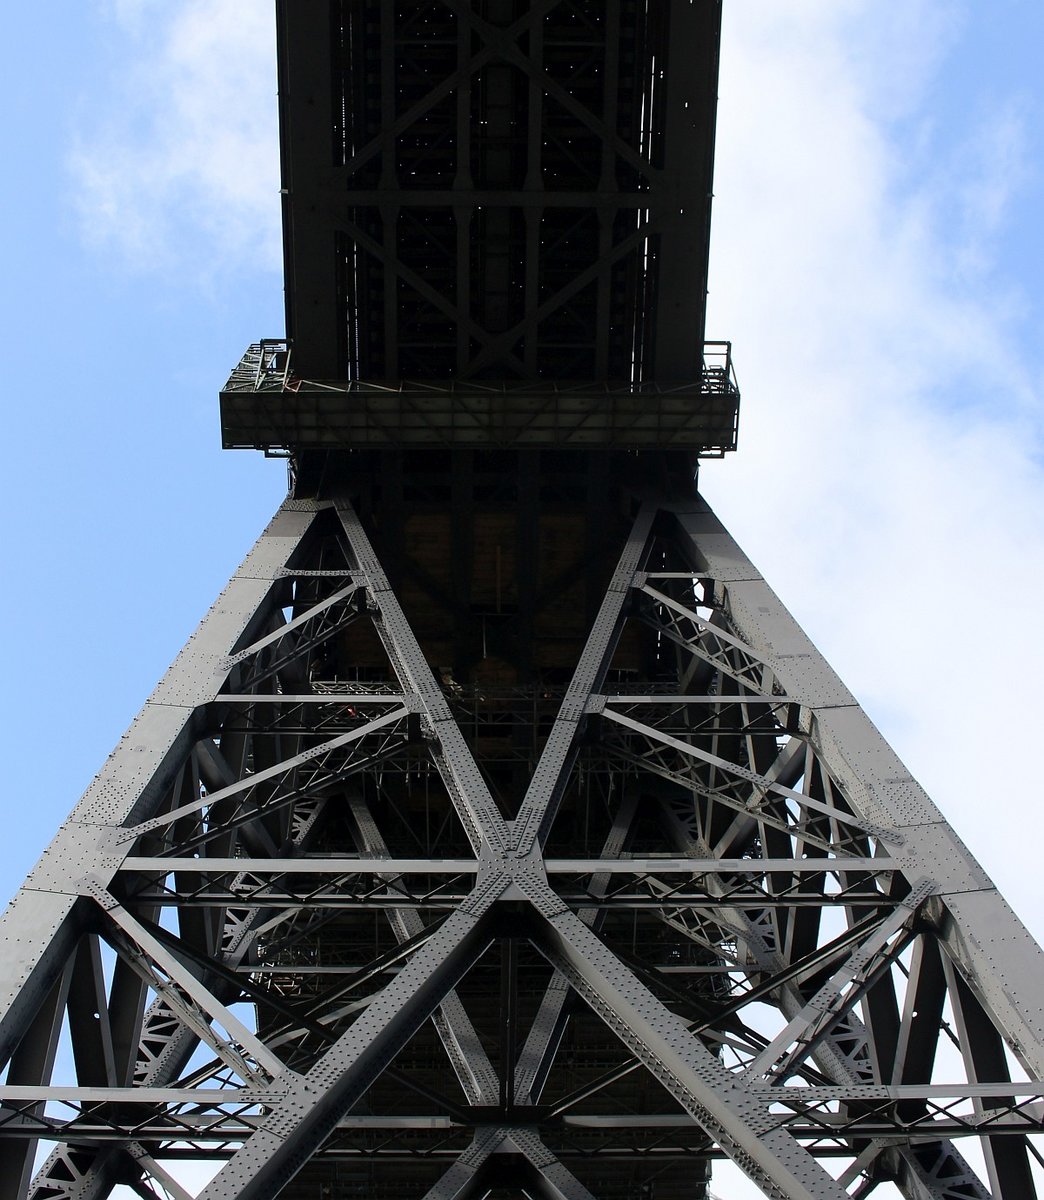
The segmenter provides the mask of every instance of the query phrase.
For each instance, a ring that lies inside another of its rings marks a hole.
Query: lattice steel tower
[[[186,1198],[177,1159],[222,1160],[204,1199],[521,1196],[577,1200],[701,1200],[715,1159],[728,1156],[769,1196],[823,1200],[874,1193],[920,1200],[1033,1197],[1044,1108],[1041,953],[948,826],[695,490],[697,459],[734,448],[738,402],[727,344],[703,345],[719,19],[716,0],[281,0],[277,3],[288,340],[252,345],[220,396],[224,444],[289,454],[293,491],[58,834],[4,917],[0,1197],[92,1200],[127,1182],[141,1195]]]

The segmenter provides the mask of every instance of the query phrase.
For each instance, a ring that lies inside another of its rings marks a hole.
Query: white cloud
[[[277,268],[280,261],[276,84],[272,6],[264,0],[190,0],[170,7],[151,0],[108,0],[107,14],[122,27],[127,64],[110,97],[86,100],[71,161],[84,233],[91,242],[119,253],[134,267],[156,268],[178,263],[178,269],[204,275],[233,261]]]
[[[940,44],[957,33],[955,9],[945,4],[906,6],[806,3],[766,16],[766,5],[733,0],[725,16],[709,334],[733,338],[744,399],[740,451],[732,461],[704,469],[704,489],[769,578],[880,723],[1038,936],[1044,932],[1031,846],[1011,838],[1011,829],[1035,820],[1042,798],[1029,767],[1036,742],[1035,694],[1044,659],[1037,598],[1044,581],[1044,473],[1040,468],[1042,401],[1039,366],[1017,345],[1011,318],[1023,301],[995,262],[994,236],[1001,232],[1011,192],[1026,175],[1022,104],[1013,98],[996,107],[941,161],[911,157],[880,104],[900,51],[907,84],[901,115],[933,141],[935,116],[925,106]],[[939,36],[918,41],[907,27],[914,18]],[[871,17],[878,32],[872,43],[861,37]]]

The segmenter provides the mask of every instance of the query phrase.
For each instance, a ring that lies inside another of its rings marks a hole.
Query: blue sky
[[[726,0],[709,336],[733,338],[744,399],[739,454],[703,472],[712,502],[1038,935],[1044,934],[1044,909],[1036,885],[1039,808],[1037,696],[1044,666],[1039,597],[1044,583],[1044,284],[1044,85],[1039,68],[1044,9],[1033,0],[980,4],[916,0],[886,6],[869,0]],[[1,316],[6,338],[7,517],[5,851],[0,879],[10,895],[281,499],[286,478],[281,463],[219,449],[216,391],[248,341],[282,331],[270,0],[98,0],[74,6],[17,5],[9,15],[0,144],[6,177]]]

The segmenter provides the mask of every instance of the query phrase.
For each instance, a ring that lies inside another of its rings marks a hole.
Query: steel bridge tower
[[[186,1199],[178,1159],[217,1160],[202,1200],[522,1196],[571,1200],[702,1200],[715,1159],[730,1158],[767,1196],[799,1200],[901,1195],[911,1200],[1027,1200],[1038,1195],[1044,1096],[1042,954],[970,855],[696,491],[697,460],[734,448],[738,405],[728,344],[703,344],[720,5],[713,0],[282,0],[277,3],[288,339],[252,345],[220,395],[224,444],[289,455],[292,492],[57,835],[2,919],[0,1198],[95,1200],[123,1182],[141,1196]]]

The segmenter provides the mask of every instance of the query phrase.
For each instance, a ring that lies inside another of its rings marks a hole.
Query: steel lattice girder
[[[631,379],[634,359],[647,379],[680,381],[699,378],[706,291],[693,282],[706,277],[720,14],[718,2],[642,5],[627,1],[475,5],[449,0],[399,8],[372,0],[279,0],[277,5],[288,332],[304,379]]]
[[[1044,1128],[1044,1076],[1040,1062],[1040,952],[874,728],[703,503],[646,502],[629,536],[576,669],[510,820],[431,669],[354,511],[345,503],[287,501],[5,913],[3,1043],[9,1068],[0,1096],[4,1195],[99,1197],[129,1173],[178,1195],[177,1157],[229,1159],[202,1197],[271,1196],[301,1171],[395,1182],[403,1194],[462,1195],[492,1187],[510,1162],[561,1196],[612,1195],[603,1164],[693,1184],[693,1165],[729,1155],[770,1195],[832,1197],[888,1177],[909,1197],[1035,1196],[1028,1141]],[[614,655],[631,628],[648,629],[656,654],[671,656],[676,681],[615,680]],[[345,679],[344,640],[368,625],[387,655],[385,678]],[[968,1138],[981,1147],[986,1177],[979,1181],[956,1148]],[[31,1188],[28,1173],[38,1138],[58,1144]],[[403,805],[433,821],[430,835],[408,834]],[[594,797],[602,807],[580,834],[573,818]]]

